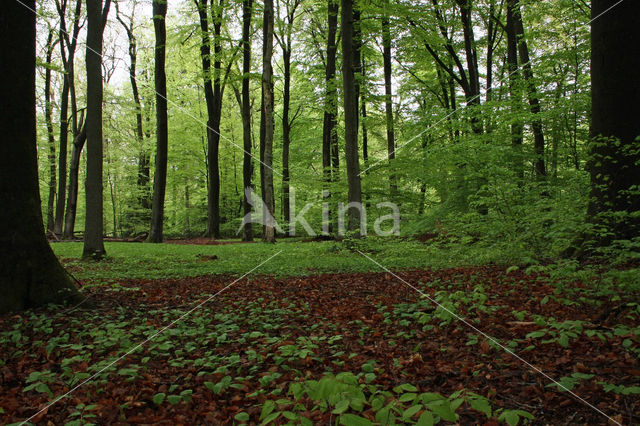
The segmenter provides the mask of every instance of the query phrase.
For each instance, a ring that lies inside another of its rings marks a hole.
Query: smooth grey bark
[[[262,84],[262,107],[261,134],[262,184],[263,200],[266,207],[264,214],[263,229],[263,242],[275,242],[275,225],[272,221],[274,210],[274,195],[273,172],[272,168],[273,160],[274,116],[273,78],[272,59],[273,53],[274,13],[273,0],[265,0],[264,5],[263,28],[263,61]]]
[[[168,130],[167,107],[167,96],[165,66],[166,46],[166,26],[165,19],[167,11],[167,0],[153,0],[153,16],[155,39],[155,71],[156,111],[156,150],[151,228],[148,241],[154,243],[161,243],[163,240],[164,208],[166,188],[168,152]]]
[[[87,115],[86,119],[87,133],[87,169],[85,185],[86,201],[83,258],[101,259],[106,253],[103,240],[103,166],[102,103],[103,99],[102,62],[102,56],[103,33],[110,5],[110,0],[105,0],[104,5],[100,2],[88,1],[87,6],[87,36],[86,47],[87,99]]]
[[[386,0],[384,4],[385,10],[382,19],[383,62],[384,77],[385,99],[386,132],[387,136],[387,158],[391,168],[395,157],[395,139],[392,97],[393,97],[392,86],[392,63],[391,40],[389,11],[388,10],[390,1]],[[397,193],[397,180],[393,173],[394,172],[390,172],[389,181],[392,196]]]
[[[53,40],[54,34],[54,30],[50,28],[47,40],[47,45],[45,71],[44,93],[45,101],[45,117],[47,132],[47,138],[49,150],[48,158],[49,166],[49,187],[47,203],[47,213],[46,228],[48,232],[54,232],[54,214],[56,191],[56,150],[52,116],[51,93],[51,77],[52,73],[51,66],[53,51],[57,42]]]
[[[246,188],[252,188],[253,167],[252,163],[251,110],[250,87],[251,55],[251,31],[252,9],[252,0],[243,0],[243,28],[242,32],[243,42],[243,72],[242,81],[241,112],[243,128],[243,209],[244,216],[251,214],[252,208],[250,201],[246,193]],[[243,241],[253,241],[253,231],[251,222],[247,221],[244,226],[243,231]]]
[[[348,189],[348,202],[361,204],[362,198],[358,146],[358,104],[356,94],[355,70],[354,57],[355,58],[353,0],[342,0],[342,65],[345,121],[345,147]],[[361,217],[360,210],[355,208],[349,208],[348,230],[360,233]]]

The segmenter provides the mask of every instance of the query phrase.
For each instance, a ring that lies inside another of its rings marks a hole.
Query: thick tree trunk
[[[86,203],[86,210],[84,237],[83,258],[89,258],[100,259],[106,254],[103,241],[103,151],[102,128],[102,103],[103,97],[102,74],[102,56],[103,33],[110,4],[110,0],[105,0],[103,11],[100,7],[103,2],[87,2],[87,40],[86,61],[87,83],[87,116],[86,120],[87,132],[87,172],[85,185]]]
[[[152,205],[152,215],[151,228],[148,240],[153,243],[159,243],[163,242],[164,207],[166,187],[168,151],[168,132],[166,79],[165,68],[166,40],[166,25],[165,20],[167,9],[167,0],[153,0],[153,15],[155,38],[155,80],[156,102],[156,135],[157,139],[154,180],[154,189]]]
[[[252,209],[250,200],[247,196],[246,191],[248,188],[252,188],[252,180],[253,170],[251,153],[252,149],[251,126],[250,85],[251,57],[251,29],[252,7],[252,0],[243,0],[243,67],[242,90],[242,101],[241,112],[243,127],[243,146],[244,150],[243,159],[243,211],[245,216],[251,214]],[[243,241],[253,241],[253,235],[252,224],[248,221],[244,224],[243,235]]]
[[[545,156],[545,143],[542,122],[540,116],[541,110],[538,93],[535,84],[529,52],[528,45],[525,37],[523,23],[518,0],[508,0],[507,7],[511,8],[513,16],[513,21],[514,29],[518,44],[518,48],[524,81],[526,85],[528,99],[533,119],[531,125],[534,138],[534,147],[535,155],[534,166],[536,177],[539,178],[546,176]]]
[[[272,171],[273,157],[274,121],[273,74],[272,64],[273,48],[274,10],[273,4],[273,0],[265,0],[264,5],[263,34],[263,59],[262,90],[263,98],[262,102],[263,108],[263,120],[261,124],[263,140],[261,146],[263,150],[262,154],[263,188],[263,200],[266,207],[263,222],[264,228],[263,241],[268,242],[275,242],[275,224],[273,223],[274,201],[273,169]]]
[[[622,2],[609,10],[616,2],[612,0],[592,0],[592,27],[591,36],[592,122],[591,131],[593,139],[588,167],[591,177],[591,197],[588,209],[588,219],[595,227],[592,238],[600,246],[617,239],[632,239],[640,234],[640,166],[640,120],[640,84],[636,75],[640,67],[640,56],[629,53],[629,46],[640,46],[640,27],[637,20],[640,15],[640,3],[635,1]]]
[[[382,20],[383,61],[384,76],[385,98],[386,127],[387,139],[387,156],[390,168],[393,168],[393,159],[395,159],[395,139],[394,126],[393,107],[392,103],[393,99],[392,86],[392,63],[390,26],[388,10],[385,10]],[[392,197],[397,193],[397,180],[391,170],[389,176],[389,181]],[[388,9],[389,4],[387,0],[384,7]]]
[[[9,2],[3,5],[3,12],[0,16],[0,40],[21,40],[8,48],[0,48],[0,68],[3,78],[0,82],[0,101],[3,112],[0,116],[0,132],[3,136],[0,146],[0,192],[3,196],[3,207],[0,211],[0,308],[0,314],[50,303],[79,302],[84,299],[70,280],[49,246],[44,235],[39,191],[36,143],[36,88],[35,84],[36,52],[35,15],[32,11],[36,6],[34,0],[25,0],[23,4],[16,2]]]
[[[342,0],[342,45],[343,63],[342,67],[344,100],[345,130],[345,146],[348,189],[348,202],[360,205],[362,200],[358,145],[358,105],[356,95],[356,85],[354,73],[355,68],[354,59],[355,55],[354,34],[353,27],[354,23],[353,8],[353,0]],[[360,231],[361,219],[360,210],[356,208],[349,208],[348,230],[356,232]]]

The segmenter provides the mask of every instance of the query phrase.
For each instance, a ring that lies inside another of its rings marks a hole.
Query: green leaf
[[[418,426],[430,426],[434,425],[434,419],[433,414],[429,411],[424,411],[419,418],[417,423],[415,424]]]
[[[175,405],[181,402],[182,398],[180,395],[169,395],[167,398],[167,400],[170,404]]]
[[[349,400],[345,399],[343,399],[338,402],[335,406],[334,411],[333,409],[332,414],[341,414],[345,412],[349,407]]]
[[[264,419],[272,413],[277,407],[276,408],[276,403],[272,400],[266,400],[263,405],[263,406],[259,420],[263,420]]]
[[[534,331],[529,333],[525,336],[527,339],[530,338],[538,338],[542,337],[546,335],[546,331],[542,330],[537,330],[539,331]]]
[[[404,393],[398,400],[398,401],[403,402],[412,402],[417,398],[417,394],[415,393]]]
[[[441,400],[439,401],[434,401],[427,404],[429,409],[430,409],[436,414],[443,419],[447,421],[454,422],[456,421],[456,415],[452,410],[448,400]]]
[[[402,415],[403,420],[407,420],[414,416],[416,413],[420,411],[423,407],[421,404],[417,404],[410,407],[405,410]]]
[[[235,420],[244,422],[249,421],[250,417],[248,413],[244,412],[237,413],[234,417]]]
[[[158,393],[153,396],[153,400],[154,404],[159,405],[160,405],[164,402],[166,395],[165,393]]]
[[[491,408],[489,401],[485,398],[474,398],[469,400],[469,402],[472,408],[478,411],[483,413],[489,418],[491,418],[492,411]]]
[[[280,411],[277,411],[270,414],[263,420],[261,424],[263,425],[267,425],[269,423],[273,421],[279,417],[281,413]]]
[[[340,424],[346,426],[373,426],[372,422],[365,418],[354,414],[345,414],[340,417]]]

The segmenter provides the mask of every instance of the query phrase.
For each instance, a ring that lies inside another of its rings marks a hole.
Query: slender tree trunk
[[[68,115],[69,99],[71,95],[72,123],[72,130],[75,138],[80,130],[77,124],[77,110],[75,90],[75,55],[78,37],[81,28],[80,17],[83,0],[76,0],[73,21],[73,30],[69,33],[66,26],[66,0],[62,3],[55,1],[60,21],[59,28],[60,50],[64,70],[62,94],[60,100],[60,141],[58,172],[58,189],[54,223],[54,233],[61,236],[65,215],[65,203],[67,179],[67,151],[69,128]]]
[[[534,138],[534,148],[536,157],[534,162],[534,166],[536,177],[539,178],[546,176],[545,155],[545,143],[542,122],[540,116],[541,110],[538,93],[535,84],[531,63],[528,47],[525,36],[522,18],[518,0],[508,0],[507,4],[511,9],[513,16],[513,22],[515,34],[518,42],[518,48],[524,81],[526,85],[528,100],[533,117],[531,125]]]
[[[518,118],[522,101],[522,96],[520,91],[518,65],[517,50],[517,38],[515,28],[515,19],[513,9],[507,4],[507,19],[506,24],[507,46],[507,63],[511,109],[512,116],[511,133],[512,146],[514,151],[514,170],[518,178],[523,179],[524,173],[522,152],[523,136],[523,125],[520,119]]]
[[[56,44],[53,39],[54,34],[53,29],[50,29],[47,40],[47,45],[44,92],[45,100],[45,118],[47,130],[49,153],[48,157],[49,167],[49,188],[47,208],[47,231],[54,232],[54,210],[56,191],[56,161],[55,139],[53,131],[52,109],[51,102],[51,68],[50,66],[52,59],[53,50]]]
[[[356,85],[354,73],[355,69],[354,59],[355,55],[354,32],[353,0],[342,0],[342,45],[343,63],[342,67],[344,100],[345,128],[345,144],[348,190],[348,203],[361,203],[362,199],[358,147],[358,104],[356,94]],[[349,213],[348,230],[359,232],[361,223],[360,209],[350,208]]]
[[[21,40],[9,48],[0,49],[0,68],[3,78],[0,82],[0,107],[3,112],[0,116],[0,132],[3,136],[3,141],[0,145],[0,192],[3,196],[3,207],[0,211],[0,308],[0,314],[50,303],[80,302],[83,298],[67,276],[47,242],[44,234],[39,193],[36,142],[36,89],[35,80],[36,58],[36,27],[34,10],[36,5],[34,0],[26,0],[22,3],[10,2],[3,5],[3,12],[0,16],[0,40]]]
[[[284,35],[278,39],[281,45],[283,57],[283,77],[284,81],[283,98],[282,125],[283,136],[282,159],[283,167],[282,178],[283,206],[284,222],[288,225],[290,222],[290,172],[289,165],[290,143],[290,136],[293,120],[290,119],[290,97],[291,75],[292,34],[296,16],[296,10],[300,3],[300,0],[294,0],[293,3],[287,3],[287,8],[286,12],[287,18],[284,31]]]
[[[243,159],[243,211],[245,216],[251,214],[252,208],[246,192],[247,188],[252,188],[252,180],[253,170],[251,153],[252,149],[251,130],[250,80],[251,62],[251,29],[252,7],[252,0],[243,0],[243,66],[242,89],[242,99],[241,112],[243,128],[243,146],[244,150]],[[243,235],[243,241],[253,241],[253,235],[252,224],[248,221],[244,224]]]
[[[74,239],[74,232],[77,208],[77,202],[79,183],[79,166],[82,149],[83,149],[87,139],[87,135],[86,120],[80,120],[84,121],[81,131],[76,138],[74,138],[70,163],[68,200],[67,199],[64,227],[64,239]]]
[[[163,240],[164,206],[166,189],[168,144],[167,98],[165,66],[166,38],[166,27],[165,20],[167,9],[167,0],[153,0],[153,17],[155,37],[155,80],[156,102],[156,134],[157,140],[154,179],[154,189],[152,205],[152,215],[151,228],[149,236],[149,242],[160,244]]]
[[[217,5],[214,0],[212,0],[212,7],[214,54],[213,85],[213,96],[211,105],[212,110],[208,110],[209,114],[208,133],[208,168],[209,182],[208,205],[208,215],[207,236],[210,238],[220,238],[220,181],[219,158],[220,125],[221,121],[222,105],[222,97],[223,93],[221,85],[221,34],[222,20],[224,1],[220,0]]]
[[[322,149],[323,182],[323,198],[328,202],[331,196],[330,189],[330,182],[338,180],[339,159],[338,152],[338,144],[336,128],[337,124],[337,98],[336,75],[336,65],[337,47],[336,40],[339,5],[338,0],[328,0],[327,29],[327,38],[325,72],[325,92],[323,122]],[[332,231],[332,226],[331,209],[329,209],[327,220],[326,229],[330,234]]]
[[[353,56],[354,81],[355,89],[356,119],[356,126],[359,127],[359,103],[362,79],[361,70],[362,55],[363,39],[362,34],[361,11],[358,2],[354,0],[352,3],[353,13]]]
[[[290,69],[291,53],[290,43],[283,51],[284,79],[283,105],[282,120],[283,142],[282,152],[283,172],[282,180],[283,200],[284,221],[287,226],[290,222],[290,191],[289,187],[290,183],[289,158],[290,144],[290,134],[291,126],[289,114],[290,110],[290,87],[291,73]]]
[[[392,90],[392,64],[391,41],[390,26],[388,10],[389,6],[388,0],[385,0],[385,11],[382,20],[383,61],[384,76],[385,96],[386,129],[387,137],[387,156],[389,163],[389,167],[392,168],[393,160],[395,157],[395,147],[394,124],[392,99],[393,95]],[[390,171],[389,181],[392,197],[397,193],[397,180],[392,171]]]
[[[132,95],[136,110],[136,125],[135,132],[137,141],[139,146],[137,183],[140,195],[138,197],[141,207],[145,213],[151,209],[151,194],[149,189],[150,175],[150,162],[149,155],[144,145],[143,112],[137,82],[136,72],[137,64],[137,40],[134,33],[134,18],[136,3],[133,4],[133,9],[129,23],[126,23],[120,16],[116,1],[117,18],[127,33],[129,44],[128,51],[130,60],[129,73],[129,77],[132,90]]]
[[[368,160],[368,143],[367,118],[368,114],[367,109],[367,98],[363,92],[360,98],[362,122],[361,126],[362,130],[362,139],[363,145],[362,149],[363,155],[363,159],[365,168],[368,168],[369,161]],[[364,57],[362,59],[362,71],[363,79],[366,79],[366,63]]]
[[[273,110],[274,106],[273,89],[273,71],[272,67],[273,45],[274,13],[273,0],[264,0],[264,7],[263,32],[263,58],[262,91],[263,119],[261,124],[263,140],[261,142],[263,163],[262,167],[263,173],[263,200],[266,207],[263,224],[264,224],[264,230],[263,241],[268,242],[275,242],[275,230],[273,221],[274,203],[273,169],[272,171],[273,157],[274,117]]]
[[[466,92],[467,103],[471,108],[471,112],[472,116],[471,121],[472,129],[475,134],[483,134],[483,124],[479,111],[475,111],[474,107],[481,104],[480,92],[479,73],[477,57],[477,52],[473,28],[471,8],[471,0],[458,0],[461,14],[460,13],[463,30],[463,34],[467,64],[468,72],[468,79],[469,89],[467,94]]]
[[[190,195],[189,186],[185,184],[185,227],[184,234],[185,232],[185,237],[189,238],[191,234],[190,223],[190,210],[191,206],[190,201]]]
[[[67,146],[69,130],[68,123],[69,77],[68,67],[63,77],[63,85],[60,100],[60,134],[59,138],[58,177],[58,189],[55,213],[54,232],[57,236],[61,234],[64,217],[66,190],[67,178]]]
[[[628,240],[639,236],[640,228],[640,166],[640,143],[638,137],[640,133],[640,85],[636,75],[640,67],[640,56],[629,53],[629,46],[640,46],[640,27],[637,20],[640,15],[640,2],[623,2],[617,5],[613,0],[592,0],[592,19],[591,42],[592,120],[591,133],[593,138],[588,166],[591,178],[590,202],[588,208],[588,219],[595,227],[591,238],[598,245],[605,245],[614,240]]]
[[[103,162],[102,107],[103,94],[102,77],[102,56],[103,33],[110,4],[110,0],[105,0],[102,11],[100,7],[103,2],[87,2],[87,49],[86,53],[87,85],[87,116],[86,120],[87,132],[87,173],[85,187],[86,201],[83,258],[89,258],[100,259],[106,254],[103,241]]]

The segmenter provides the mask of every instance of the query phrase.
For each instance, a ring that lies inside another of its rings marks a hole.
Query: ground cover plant
[[[575,263],[542,266],[488,265],[415,269],[411,264],[395,265],[396,272],[367,272],[356,256],[367,261],[371,271],[377,266],[341,244],[296,242],[254,247],[264,258],[290,246],[302,251],[343,250],[351,261],[334,267],[332,273],[308,273],[324,263],[307,257],[291,274],[279,268],[295,263],[278,254],[269,268],[238,280],[239,273],[211,274],[166,262],[164,256],[200,261],[197,256],[239,257],[248,247],[237,244],[210,246],[164,245],[145,261],[167,265],[151,278],[114,278],[121,270],[95,272],[96,261],[79,262],[66,258],[70,246],[54,246],[82,283],[93,307],[62,310],[45,308],[2,318],[0,336],[2,344],[0,410],[3,424],[25,420],[68,391],[74,391],[29,420],[35,424],[174,423],[224,424],[367,424],[506,423],[606,423],[608,419],[567,391],[571,391],[622,424],[639,421],[640,329],[637,270],[628,262],[608,272],[596,265],[577,267]],[[114,244],[110,248],[115,265],[143,244]],[[503,349],[507,348],[556,380],[552,382]],[[462,322],[461,318],[496,340],[489,339]]]

